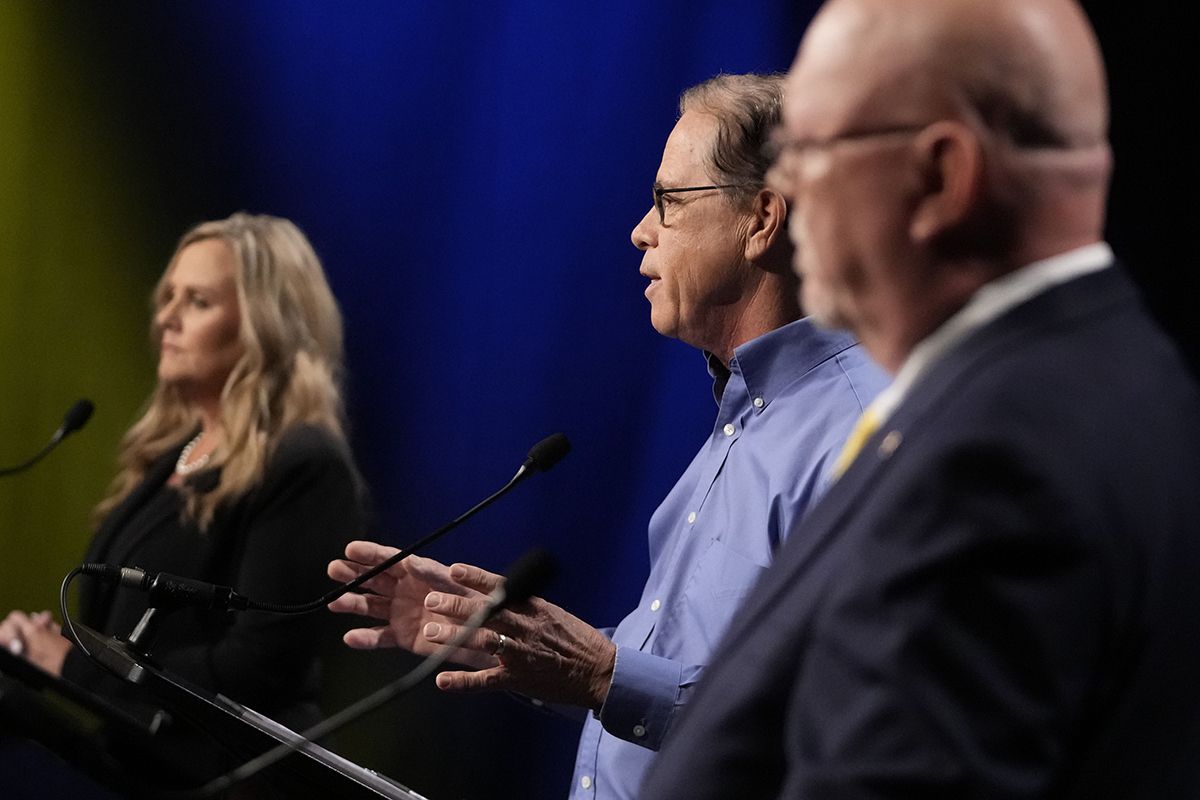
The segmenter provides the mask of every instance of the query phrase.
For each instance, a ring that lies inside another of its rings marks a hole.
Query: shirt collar
[[[1018,305],[1062,283],[1105,268],[1113,264],[1113,253],[1107,243],[1099,242],[1032,263],[987,283],[978,290],[963,307],[917,345],[898,371],[895,380],[870,404],[870,409],[881,423],[889,417],[921,375],[934,363],[971,334]]]
[[[808,318],[803,318],[766,333],[735,348],[728,370],[712,353],[705,352],[710,374],[714,377],[714,396],[719,406],[731,375],[739,375],[744,383],[751,402],[761,398],[762,403],[754,403],[760,410],[794,381],[814,367],[855,344],[856,340],[849,333],[820,329]]]

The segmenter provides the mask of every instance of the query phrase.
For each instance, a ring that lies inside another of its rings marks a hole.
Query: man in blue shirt
[[[649,522],[650,575],[637,608],[614,630],[600,631],[541,598],[501,613],[471,638],[455,658],[476,671],[442,672],[436,685],[449,691],[512,689],[539,700],[590,708],[579,746],[571,796],[579,798],[631,798],[740,601],[771,561],[774,552],[828,482],[833,461],[861,412],[887,380],[848,335],[820,330],[802,316],[788,238],[786,201],[763,182],[769,158],[762,152],[768,132],[779,122],[781,85],[779,76],[720,75],[682,94],[679,119],[668,139],[653,190],[654,203],[632,232],[633,243],[644,253],[641,269],[655,329],[705,352],[719,409],[712,433]],[[389,622],[382,628],[350,630],[345,641],[352,647],[402,646],[422,654],[451,639],[500,578],[473,566],[410,558],[369,584],[376,597],[346,595],[330,608],[367,615]],[[396,551],[360,541],[347,548],[347,560],[330,564],[331,577],[348,580]]]

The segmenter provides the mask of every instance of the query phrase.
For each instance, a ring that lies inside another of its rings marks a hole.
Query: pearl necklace
[[[204,436],[203,430],[184,446],[176,462],[175,469],[175,473],[182,476],[185,476],[206,466],[210,459],[212,454],[211,452],[205,454],[192,463],[187,463],[192,452]]]

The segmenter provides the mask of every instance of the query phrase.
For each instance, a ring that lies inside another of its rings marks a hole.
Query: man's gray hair
[[[760,74],[742,74],[720,74],[684,91],[679,100],[679,115],[692,109],[714,115],[718,121],[718,135],[708,159],[715,183],[745,184],[732,193],[744,201],[750,198],[764,185],[765,175],[770,163],[763,149],[771,130],[780,124],[784,73]]]

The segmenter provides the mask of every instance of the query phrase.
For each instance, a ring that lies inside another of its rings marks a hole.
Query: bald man
[[[1110,164],[1105,79],[1094,34],[1077,5],[1067,0],[829,0],[811,24],[789,75],[771,182],[787,200],[804,305],[823,324],[851,330],[897,380],[871,404],[839,461],[840,478],[794,532],[735,619],[643,788],[642,800],[725,798],[1005,798],[1149,799],[1200,798],[1200,397],[1173,345],[1155,327],[1101,235]]]

